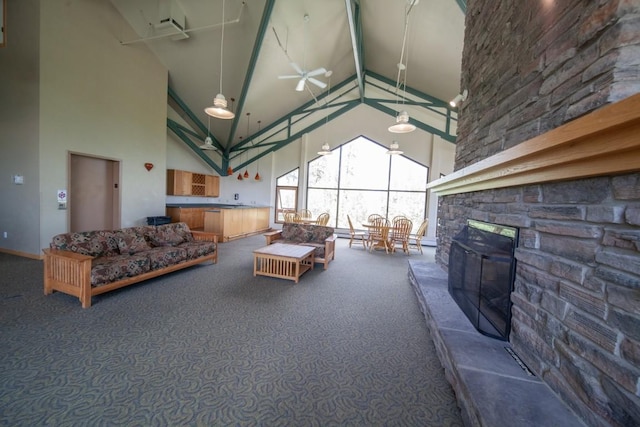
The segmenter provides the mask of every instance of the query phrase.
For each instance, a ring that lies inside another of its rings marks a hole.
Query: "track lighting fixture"
[[[457,107],[457,105],[461,102],[467,101],[466,100],[468,96],[468,90],[464,89],[462,93],[457,95],[449,103],[451,107]]]

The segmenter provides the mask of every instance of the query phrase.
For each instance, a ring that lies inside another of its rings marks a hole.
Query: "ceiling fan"
[[[296,75],[282,75],[277,77],[280,79],[291,79],[298,78],[299,80],[296,86],[295,90],[300,92],[304,90],[305,84],[308,81],[323,89],[327,86],[325,83],[313,77],[323,74],[327,74],[327,70],[323,67],[310,71],[306,71],[302,69],[299,65],[294,62],[289,63],[297,73]]]
[[[327,85],[323,82],[315,78],[315,76],[328,73],[326,69],[322,67],[309,71],[305,70],[305,62],[303,58],[303,67],[301,67],[296,63],[292,61],[290,63],[291,67],[298,73],[294,75],[281,75],[277,77],[280,79],[299,79],[297,84],[295,90],[299,92],[303,91],[307,81],[312,83],[322,89],[324,89]],[[310,18],[308,14],[304,14],[304,22],[307,24]],[[306,31],[306,24],[305,26],[305,38],[304,46],[305,44],[304,53],[306,57],[306,38],[307,40]]]

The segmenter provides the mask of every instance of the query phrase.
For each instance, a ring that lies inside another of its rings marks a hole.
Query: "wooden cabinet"
[[[220,177],[212,175],[205,175],[205,196],[210,197],[219,197],[220,181]]]
[[[220,237],[218,241],[228,241],[265,231],[270,229],[269,222],[269,208],[233,208],[227,209],[223,208],[206,210],[204,214],[204,231],[216,233]]]
[[[192,173],[187,171],[175,170],[167,170],[167,195],[180,195],[182,196],[191,195],[191,189]]]
[[[190,229],[202,230],[204,227],[204,213],[209,208],[199,207],[166,207],[166,215],[171,217],[171,222],[184,222],[188,225]]]
[[[203,174],[179,170],[167,169],[167,195],[191,196],[212,197],[219,197],[219,176]]]

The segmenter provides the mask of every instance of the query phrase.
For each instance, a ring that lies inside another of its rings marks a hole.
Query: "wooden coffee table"
[[[308,246],[276,243],[254,250],[254,265],[253,276],[260,275],[291,280],[298,282],[301,275],[305,272],[313,268],[315,260],[314,255],[315,248]]]

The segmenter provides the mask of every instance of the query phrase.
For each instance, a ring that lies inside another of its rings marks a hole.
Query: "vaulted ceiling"
[[[390,115],[390,122],[399,110],[398,99],[403,101],[402,109],[410,110],[412,123],[421,128],[438,133],[446,140],[453,141],[448,122],[456,117],[446,102],[460,92],[460,74],[466,0],[114,0],[110,0],[136,33],[135,37],[126,37],[124,29],[119,41],[126,47],[148,46],[169,71],[169,103],[181,116],[184,122],[169,120],[168,125],[181,139],[222,175],[229,161],[250,149],[249,162],[289,143],[304,132],[318,127],[359,104],[365,103]],[[222,91],[236,117],[230,121],[209,117],[203,110],[212,105],[214,96]],[[299,86],[299,78],[279,79],[283,75],[295,75],[299,69],[310,71],[322,68],[313,77],[320,86],[309,79]],[[198,148],[209,132],[217,150],[203,151]],[[446,131],[433,125],[428,117],[435,114],[447,122]],[[399,74],[400,61],[407,67]],[[399,75],[402,86],[397,89]]]

